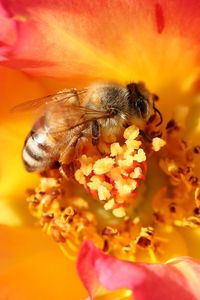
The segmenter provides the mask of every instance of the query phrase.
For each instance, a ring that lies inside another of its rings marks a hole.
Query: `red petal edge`
[[[6,11],[3,7],[1,3],[0,4],[0,60],[2,61],[6,60],[6,55],[7,51],[10,51],[16,40],[16,32],[15,21],[8,17],[8,15]]]
[[[122,288],[132,289],[135,300],[173,300],[177,299],[186,300],[200,300],[200,262],[197,261],[189,257],[180,257],[172,260],[165,264],[159,264],[131,263],[127,261],[122,261],[110,256],[106,255],[95,247],[91,241],[86,241],[83,244],[78,257],[77,266],[79,275],[84,285],[88,291],[91,299],[96,295],[98,286],[102,286],[110,291]]]

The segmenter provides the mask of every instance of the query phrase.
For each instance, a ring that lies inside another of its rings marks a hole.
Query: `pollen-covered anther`
[[[183,227],[189,227],[193,228],[200,227],[200,216],[199,212],[200,204],[200,181],[198,177],[198,170],[196,163],[199,157],[195,157],[195,154],[199,154],[199,146],[195,146],[184,139],[184,126],[178,126],[175,121],[168,123],[166,134],[166,145],[160,153],[160,162],[159,162],[161,169],[167,177],[167,183],[164,189],[160,189],[156,194],[153,201],[153,207],[155,220],[157,224],[162,223]]]
[[[132,173],[130,175],[131,178],[135,179],[140,177],[142,173],[142,169],[140,167],[136,167]]]
[[[117,189],[120,195],[120,196],[124,196],[129,194],[136,189],[137,185],[137,182],[135,180],[131,179],[126,179],[122,178],[121,180],[117,180],[115,183]]]
[[[154,236],[154,231],[153,227],[142,227],[138,236],[135,241],[135,242],[138,246],[142,248],[146,248],[150,246],[151,246],[152,242],[153,234]]]
[[[176,234],[177,227],[183,227],[200,228],[200,182],[197,176],[194,159],[198,159],[199,146],[191,146],[182,138],[180,127],[172,122],[168,126],[165,138],[166,142],[158,137],[154,138],[151,143],[141,136],[138,128],[134,125],[122,130],[119,137],[114,136],[102,138],[96,148],[90,142],[85,149],[76,160],[78,168],[74,175],[77,182],[69,181],[62,177],[58,170],[51,170],[42,172],[39,185],[28,198],[28,202],[31,212],[37,219],[44,232],[53,237],[56,241],[69,256],[76,256],[80,246],[84,240],[91,240],[101,250],[118,258],[133,261],[138,259],[150,262],[161,262],[166,259],[165,250],[169,244],[169,249],[173,248],[169,235]],[[155,173],[149,172],[146,188],[141,188],[137,199],[138,189],[145,178],[148,160],[152,171],[157,163]],[[145,220],[143,209],[151,197],[152,206]],[[164,146],[163,150],[155,154],[156,158],[151,160],[152,153],[160,150]],[[89,196],[84,193],[82,186],[88,192]],[[144,198],[142,206],[137,203]],[[160,174],[156,173],[160,166]]]
[[[99,200],[105,200],[110,199],[111,195],[109,191],[105,186],[102,185],[98,187],[98,194]]]
[[[113,198],[111,199],[107,202],[104,204],[104,208],[105,210],[109,210],[113,209],[113,208],[115,204],[115,200]]]
[[[119,155],[123,153],[123,149],[120,145],[119,143],[113,143],[112,145],[111,143],[110,149],[110,153],[111,157],[113,157]]]
[[[80,158],[81,168],[79,169],[83,172],[81,173],[86,176],[90,174],[91,173],[93,164],[91,163],[93,163],[93,159],[92,158],[85,156],[87,155],[82,155]]]
[[[93,169],[95,174],[100,175],[102,175],[110,171],[112,168],[115,162],[114,159],[107,157],[99,159],[94,163]]]
[[[139,128],[134,125],[132,125],[128,127],[124,132],[124,138],[127,140],[134,140],[138,137],[139,133]]]
[[[114,216],[121,218],[126,216],[126,209],[130,203],[134,201],[138,187],[140,186],[145,177],[147,163],[146,165],[147,155],[143,147],[142,141],[140,140],[139,129],[134,125],[132,125],[125,129],[124,130],[123,135],[116,142],[116,139],[111,139],[115,141],[109,143],[109,139],[101,140],[97,150],[101,149],[101,145],[106,143],[107,150],[105,154],[100,154],[98,150],[96,155],[83,154],[79,159],[80,167],[75,173],[75,178],[79,183],[84,185],[87,191],[96,199],[100,200],[103,204],[105,210],[111,210]]]
[[[140,163],[141,162],[145,161],[146,159],[146,155],[143,149],[138,149],[137,153],[133,156],[133,160],[134,160]]]
[[[113,209],[113,215],[119,218],[125,217],[126,216],[126,212],[124,208],[125,207],[121,207]]]
[[[174,222],[176,226],[183,227],[198,228],[200,228],[200,217],[198,216],[189,216],[191,217],[183,218],[178,220],[174,220],[176,221]]]
[[[38,221],[44,232],[51,236],[59,245],[64,254],[73,260],[77,255],[80,246],[83,241],[89,239],[93,241],[103,252],[114,255],[119,258],[134,261],[135,255],[139,255],[140,251],[148,251],[155,248],[148,247],[152,239],[150,227],[143,229],[142,225],[139,217],[130,218],[126,217],[126,212],[122,198],[117,199],[113,197],[107,201],[101,200],[105,210],[111,210],[114,216],[125,220],[113,226],[105,224],[99,228],[96,213],[90,210],[90,206],[86,200],[79,195],[78,187],[75,183],[76,188],[72,187],[73,182],[57,179],[54,181],[46,177],[41,180],[40,184],[28,199],[29,207],[33,215],[37,217]],[[110,188],[110,184],[103,180],[102,176],[93,175],[91,178],[98,188],[100,183]],[[44,205],[47,198],[46,195],[53,195],[50,204]],[[38,197],[37,205],[33,205],[32,200],[36,197]],[[74,196],[71,191],[75,192]],[[139,234],[140,239],[137,238]]]
[[[109,227],[111,226],[107,226],[103,229],[102,234],[103,235],[110,236],[114,236],[118,234],[119,233],[117,229],[115,228]]]
[[[75,175],[75,179],[81,184],[85,184],[85,178],[84,174],[81,169],[80,169],[76,171]]]
[[[160,150],[160,149],[166,145],[166,141],[165,141],[162,139],[158,137],[154,137],[156,138],[153,138],[152,143],[152,149],[156,152]]]
[[[197,208],[200,208],[200,187],[197,187],[195,190],[195,203]]]

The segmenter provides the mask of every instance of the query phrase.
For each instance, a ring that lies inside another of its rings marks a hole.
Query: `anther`
[[[118,230],[114,228],[107,226],[103,229],[102,234],[102,235],[111,236],[113,236],[117,234],[118,232]]]
[[[195,154],[199,154],[200,152],[200,146],[198,145],[199,146],[195,146],[193,149],[193,150]]]
[[[192,176],[189,178],[190,183],[194,186],[197,186],[199,182],[199,181],[198,177]]]
[[[198,207],[197,206],[194,210],[194,214],[196,215],[200,215],[200,208]]]
[[[172,202],[174,203],[172,203],[169,205],[169,209],[171,213],[176,213],[176,203]]]
[[[102,248],[103,252],[108,252],[109,248],[109,243],[107,239],[105,239],[104,241],[103,250]]]
[[[166,129],[175,129],[177,126],[176,121],[175,123],[175,119],[174,121],[173,119],[169,121],[166,126]]]

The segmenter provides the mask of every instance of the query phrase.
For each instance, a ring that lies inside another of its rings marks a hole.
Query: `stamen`
[[[111,210],[114,216],[119,218],[123,218],[127,216],[126,209],[134,200],[136,197],[136,192],[144,179],[147,167],[146,165],[147,155],[142,147],[142,143],[139,139],[139,129],[134,124],[125,129],[123,135],[121,143],[117,142],[109,142],[109,139],[104,137],[103,143],[107,142],[107,148],[106,153],[99,158],[98,154],[91,156],[84,154],[78,159],[80,163],[80,168],[75,173],[75,178],[80,184],[84,185],[86,189],[94,198],[103,202],[105,210]],[[153,141],[153,147],[158,151],[166,144],[161,138],[155,138]],[[101,140],[99,148],[103,149]]]
[[[150,262],[162,262],[166,257],[166,250],[172,246],[170,235],[176,234],[176,227],[188,226],[192,228],[200,227],[200,185],[199,180],[195,173],[195,165],[194,158],[200,153],[199,146],[193,146],[183,139],[182,126],[172,119],[167,125],[166,130],[163,134],[164,140],[156,136],[150,143],[143,140],[137,127],[133,125],[121,131],[120,136],[108,135],[103,131],[97,150],[94,146],[83,147],[82,152],[75,162],[74,181],[67,181],[57,169],[44,172],[41,176],[39,186],[28,196],[28,203],[31,213],[37,218],[42,229],[56,241],[64,254],[71,259],[75,258],[83,241],[89,239],[101,250],[118,258],[131,261],[140,260]],[[156,131],[157,118],[152,118],[144,132],[152,137],[151,133]],[[150,197],[149,210],[144,212],[147,203]],[[154,168],[160,175],[151,174]],[[152,181],[156,188],[151,188]],[[161,178],[163,184],[158,184]],[[150,164],[150,170],[146,167]]]
[[[65,246],[63,244],[59,244],[58,243],[59,247],[65,256],[70,260],[75,261],[77,257],[77,252],[73,255],[72,256],[69,252],[69,250],[67,250]]]

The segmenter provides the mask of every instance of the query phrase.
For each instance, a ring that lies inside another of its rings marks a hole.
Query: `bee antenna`
[[[153,106],[154,112],[155,112],[159,115],[160,119],[160,121],[155,125],[157,126],[161,125],[163,121],[163,118],[161,113],[155,106],[155,104],[153,104]]]

